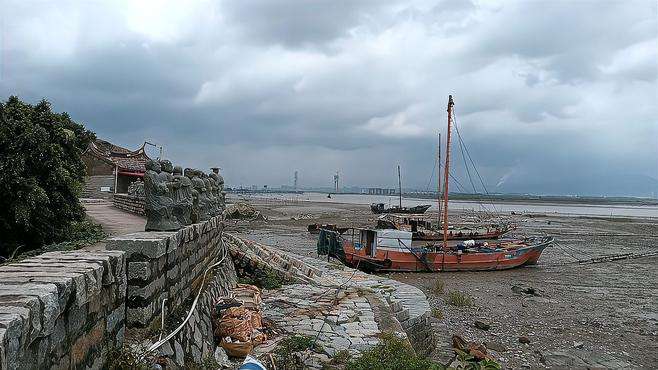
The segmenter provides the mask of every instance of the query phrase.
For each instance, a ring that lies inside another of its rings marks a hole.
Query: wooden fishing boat
[[[308,232],[311,234],[318,234],[320,233],[320,229],[323,229],[332,231],[345,232],[345,231],[350,228],[344,227],[338,227],[337,225],[333,224],[322,224],[317,223],[313,224],[309,224],[307,227]]]
[[[413,237],[412,241],[438,241],[443,240],[443,232],[439,223],[432,219],[433,216],[427,215],[398,215],[389,214],[379,217],[376,229],[384,229],[389,228],[412,232]],[[452,224],[448,228],[448,240],[488,240],[497,239],[508,233],[514,229],[514,225],[506,223],[495,224],[478,222],[479,223],[464,224],[457,226]]]
[[[386,208],[384,203],[371,203],[371,211],[375,214],[390,214],[394,213],[401,214],[421,214],[426,212],[432,205],[421,205],[410,207],[402,207],[402,193],[401,180],[400,167],[398,164],[397,168],[398,172],[398,181],[399,185],[398,192],[399,200],[399,204],[400,205]]]
[[[408,207],[396,206],[386,208],[383,203],[372,203],[371,206],[371,211],[375,214],[421,214],[427,211],[432,205],[421,205],[412,207]]]
[[[544,249],[552,244],[554,238],[546,237],[502,240],[494,243],[467,241],[456,243],[446,248],[436,245],[412,246],[412,232],[391,229],[366,229],[350,228],[344,232],[320,230],[317,247],[319,255],[328,255],[338,259],[348,266],[371,272],[423,272],[504,270],[526,265],[536,264]]]
[[[474,241],[475,231],[469,240],[455,241],[465,236],[463,232],[460,236],[456,228],[449,228],[448,215],[449,176],[451,125],[453,117],[453,98],[449,95],[447,142],[443,195],[442,220],[438,220],[442,230],[436,229],[436,233],[442,238],[442,244],[434,243],[423,245],[413,244],[414,231],[396,228],[368,229],[351,228],[343,232],[321,229],[318,237],[317,250],[319,255],[328,255],[338,259],[348,266],[369,271],[476,271],[509,269],[521,266],[536,264],[545,248],[552,244],[553,238],[548,236],[517,239],[498,240],[494,242]],[[502,235],[503,229],[487,232],[491,235]],[[431,238],[439,238],[435,233]]]

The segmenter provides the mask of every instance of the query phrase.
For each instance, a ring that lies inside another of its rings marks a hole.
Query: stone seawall
[[[100,368],[106,363],[110,350],[123,346],[124,328],[126,276],[124,253],[119,251],[72,251],[68,252],[50,252],[12,264],[0,266],[0,369],[49,368]]]
[[[112,201],[114,207],[132,213],[140,215],[145,215],[145,198],[132,195],[124,194],[118,194],[114,194]]]
[[[211,320],[212,305],[219,297],[224,296],[237,285],[237,278],[231,257],[221,240],[223,225],[219,216],[203,223],[193,224],[175,232],[141,232],[115,237],[108,240],[107,249],[123,250],[126,254],[128,284],[127,288],[126,319],[128,328],[154,327],[159,325],[164,301],[165,316],[179,322],[187,316],[192,302],[199,290],[205,271],[216,263],[222,262],[207,273],[205,284],[197,305],[186,325],[170,340],[158,349],[159,353],[175,361],[176,366],[185,367],[191,361],[198,364],[207,356],[212,356],[214,349],[214,339]],[[175,328],[167,327],[164,334],[171,332]]]
[[[230,290],[237,285],[237,279],[230,256],[227,256],[222,264],[213,269],[201,295],[197,306],[190,319],[180,332],[160,348],[159,353],[172,359],[178,367],[184,368],[192,363],[197,364],[201,363],[208,357],[212,357],[215,347],[211,315],[214,309],[214,303],[221,297],[227,296]]]
[[[227,253],[221,246],[222,223],[220,217],[215,217],[204,223],[194,224],[175,232],[141,232],[115,237],[108,240],[107,249],[126,251],[128,284],[127,289],[127,324],[131,327],[148,327],[160,314],[164,300],[166,312],[171,313],[181,306],[182,302],[196,290],[205,270]],[[234,276],[232,262],[228,263],[230,271]]]

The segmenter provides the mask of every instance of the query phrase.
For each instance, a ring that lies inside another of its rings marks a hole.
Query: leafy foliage
[[[247,284],[254,285],[262,289],[266,289],[270,290],[277,289],[289,282],[279,276],[275,271],[268,269],[256,271],[253,275],[248,275],[242,276],[238,278],[238,282],[242,284]]]
[[[50,104],[44,100],[35,105],[26,104],[13,95],[5,102],[0,104],[0,255],[7,256],[20,245],[23,250],[30,250],[48,244],[61,242],[68,239],[68,234],[72,232],[72,223],[82,221],[84,216],[84,210],[78,199],[84,182],[85,168],[81,155],[95,135],[76,122],[65,113],[53,113]]]
[[[76,250],[86,246],[91,245],[106,238],[107,234],[103,230],[101,225],[94,223],[88,219],[80,222],[75,221],[71,223],[70,230],[66,241],[47,245],[40,248],[30,250],[23,252],[21,248],[15,250],[8,262],[12,262],[36,256],[42,253],[56,251]]]
[[[383,333],[381,339],[380,344],[369,350],[362,353],[360,357],[349,362],[346,366],[346,370],[369,370],[373,369],[382,370],[434,370],[443,369],[442,365],[434,363],[420,356],[416,355],[407,343],[390,333]]]
[[[448,294],[447,303],[457,307],[469,307],[473,305],[473,301],[472,301],[471,297],[464,293],[457,291],[452,291]]]
[[[433,317],[439,320],[443,320],[444,319],[444,315],[442,311],[438,308],[432,308],[431,312]]]
[[[274,351],[277,367],[278,369],[289,370],[304,369],[304,364],[300,362],[295,357],[294,353],[309,350],[316,352],[320,352],[322,349],[320,345],[316,343],[314,337],[308,336],[295,335],[286,338],[280,341]]]
[[[500,370],[503,368],[497,361],[490,359],[477,360],[476,358],[469,354],[460,350],[456,350],[457,354],[457,358],[455,362],[448,370]]]
[[[433,288],[433,292],[438,295],[444,294],[445,290],[445,285],[443,280],[437,279],[434,284]]]

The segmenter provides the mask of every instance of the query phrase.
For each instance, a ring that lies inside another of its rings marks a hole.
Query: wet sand
[[[433,357],[444,362],[448,354],[451,334],[458,334],[469,340],[485,342],[499,350],[492,353],[506,368],[543,367],[542,359],[557,351],[565,352],[565,356],[589,360],[608,367],[626,367],[653,368],[658,361],[658,258],[654,257],[584,265],[577,264],[577,260],[619,253],[638,253],[658,251],[658,220],[637,218],[607,218],[548,215],[520,215],[500,214],[518,224],[516,236],[548,233],[554,236],[559,244],[546,250],[537,266],[527,267],[504,271],[456,273],[390,273],[389,277],[418,287],[426,293],[432,306],[441,311],[443,317],[434,320],[437,342]],[[331,223],[348,226],[373,226],[376,218],[365,205],[300,202],[252,201],[269,219],[266,223],[239,223],[232,228],[246,237],[299,254],[317,256],[315,249],[316,236],[308,233],[305,228],[311,223]],[[459,291],[471,297],[473,302],[472,307],[455,307],[446,302],[449,291]],[[531,286],[539,292],[538,296],[513,293],[513,285]],[[492,325],[487,332],[473,327],[476,319]],[[444,293],[434,291],[438,280],[444,285]],[[519,336],[528,337],[530,344],[519,344]],[[464,214],[454,213],[456,219]]]

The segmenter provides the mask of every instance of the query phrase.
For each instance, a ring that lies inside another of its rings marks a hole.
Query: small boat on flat
[[[401,176],[400,167],[398,164],[397,168],[398,174],[398,189],[399,205],[390,207],[386,207],[384,203],[371,203],[371,211],[375,214],[421,214],[426,212],[432,205],[421,205],[410,207],[406,207],[402,206],[402,195]]]
[[[389,207],[385,207],[384,203],[372,203],[371,206],[371,211],[375,214],[421,214],[426,212],[432,205],[422,205],[410,207],[396,206]]]
[[[457,243],[445,248],[439,245],[412,245],[412,232],[392,229],[366,229],[350,228],[344,232],[320,230],[317,247],[319,254],[336,258],[348,266],[371,272],[421,272],[502,270],[536,264],[544,249],[553,243],[553,237],[545,237],[501,240],[493,243],[470,240]]]
[[[313,224],[309,224],[307,227],[308,232],[311,234],[318,234],[320,233],[320,229],[324,229],[326,230],[343,232],[347,230],[349,228],[345,227],[339,227],[335,224],[323,224],[315,223]]]

